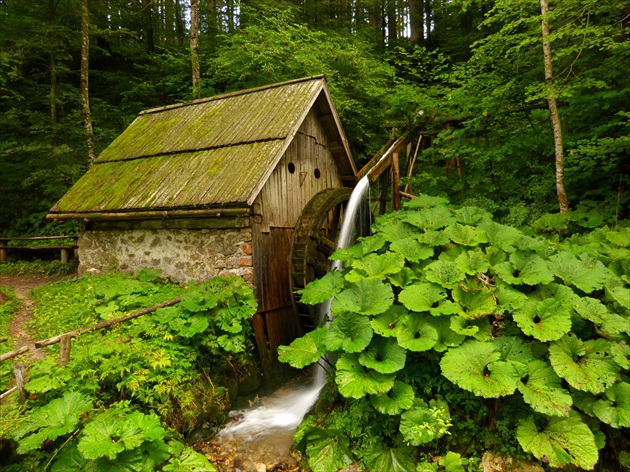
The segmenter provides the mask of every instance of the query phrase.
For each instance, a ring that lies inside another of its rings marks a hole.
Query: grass
[[[11,287],[0,287],[0,299],[5,301],[0,302],[0,338],[7,337],[7,341],[0,343],[0,353],[8,352],[16,348],[9,335],[9,328],[12,320],[19,309],[21,304],[14,291]],[[0,363],[0,393],[8,389],[9,383],[11,379],[12,365],[11,361],[5,361]]]
[[[56,260],[50,260],[35,259],[31,260],[18,260],[10,261],[0,264],[0,276],[35,275],[33,276],[65,275],[75,273],[77,266],[75,262],[66,263]]]

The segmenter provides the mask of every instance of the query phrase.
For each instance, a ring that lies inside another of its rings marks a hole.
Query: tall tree
[[[423,0],[409,0],[409,12],[410,40],[411,44],[416,44],[424,40],[424,35]]]
[[[199,40],[198,36],[199,22],[199,9],[198,0],[191,0],[191,16],[190,39],[191,58],[192,70],[192,90],[193,98],[196,99],[200,98],[200,75],[199,52]]]
[[[152,0],[142,0],[142,5],[144,20],[144,27],[145,39],[147,47],[147,51],[150,53],[153,53],[155,49],[154,36],[153,22],[152,7]]]
[[[556,187],[560,210],[561,214],[569,211],[569,206],[564,183],[564,153],[562,127],[560,116],[556,100],[553,82],[552,58],[550,38],[549,17],[549,9],[547,0],[540,0],[540,4],[542,17],[542,38],[544,62],[545,79],[547,99],[553,131],[555,152],[555,165]]]
[[[89,17],[88,0],[81,0],[81,59],[80,84],[82,103],[82,114],[87,146],[89,165],[93,164],[96,159],[96,153],[89,96],[89,51],[90,47],[89,24]]]

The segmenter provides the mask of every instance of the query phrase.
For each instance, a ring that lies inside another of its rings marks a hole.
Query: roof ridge
[[[266,85],[243,90],[235,91],[209,97],[207,97],[183,103],[178,103],[160,107],[144,110],[139,113],[139,115],[150,114],[172,109],[195,105],[212,101],[258,92],[264,90],[276,88],[303,82],[318,80],[326,80],[325,74],[320,74],[314,76],[304,77],[283,82]]]

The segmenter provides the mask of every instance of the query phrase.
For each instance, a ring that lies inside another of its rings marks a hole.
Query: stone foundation
[[[110,231],[86,231],[81,234],[78,241],[79,273],[102,272],[113,269],[125,272],[135,272],[143,268],[154,268],[162,270],[162,275],[182,284],[191,281],[201,282],[216,276],[230,274],[241,276],[249,283],[253,283],[251,228],[234,229],[169,229]]]

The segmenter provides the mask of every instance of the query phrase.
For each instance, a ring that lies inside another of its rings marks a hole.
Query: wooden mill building
[[[329,210],[348,194],[334,189],[354,186],[356,170],[346,139],[323,76],[316,76],[145,111],[100,155],[93,166],[52,208],[48,217],[54,219],[81,219],[83,228],[78,240],[79,270],[83,273],[115,269],[134,271],[147,267],[162,269],[163,275],[180,282],[202,281],[221,274],[237,274],[254,284],[260,310],[253,321],[264,370],[271,376],[277,346],[291,341],[300,331],[292,296],[296,267],[312,259],[304,251],[310,239],[326,226]],[[297,241],[293,231],[297,224],[302,228],[303,237]]]

